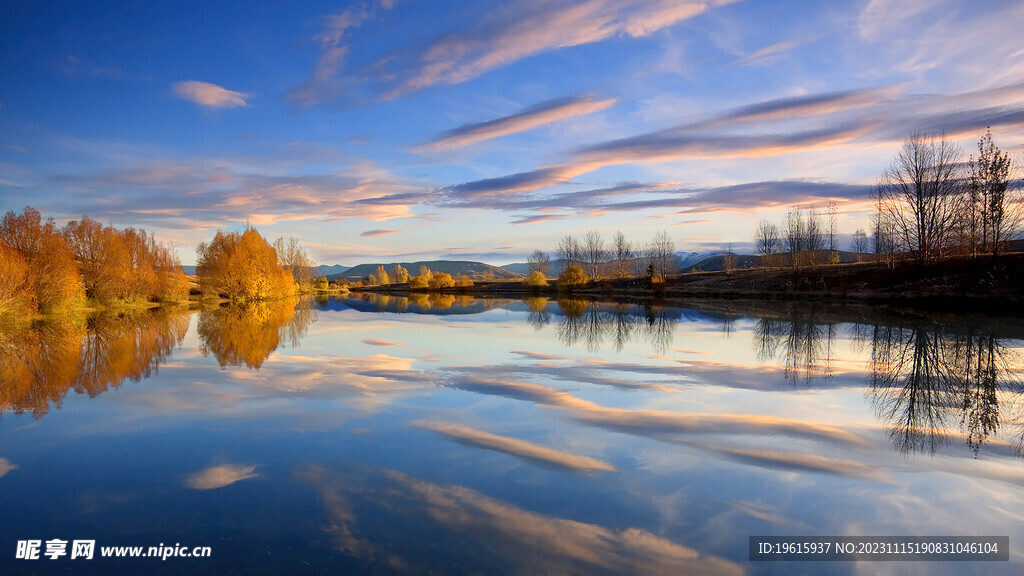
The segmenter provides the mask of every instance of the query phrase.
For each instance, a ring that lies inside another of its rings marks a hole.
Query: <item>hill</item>
[[[456,277],[463,274],[473,278],[482,278],[488,271],[497,279],[510,279],[523,276],[502,268],[480,262],[437,260],[433,261],[426,261],[391,263],[376,263],[360,264],[338,274],[327,276],[328,280],[334,280],[345,279],[351,281],[359,281],[376,272],[377,267],[381,265],[389,272],[398,263],[408,270],[411,274],[416,275],[421,266],[427,266],[432,272],[444,272]]]

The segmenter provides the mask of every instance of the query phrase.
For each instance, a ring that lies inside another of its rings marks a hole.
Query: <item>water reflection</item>
[[[42,322],[0,330],[0,411],[31,412],[36,418],[48,414],[51,405],[59,408],[69,389],[94,397],[128,379],[136,382],[150,376],[183,340],[188,328],[188,311],[179,309],[159,309],[132,313],[99,315],[88,319],[66,319]]]
[[[202,341],[201,351],[204,355],[213,354],[221,367],[242,366],[259,369],[275,350],[286,343],[295,347],[317,318],[317,313],[309,300],[284,299],[237,305],[227,305],[200,311],[198,321],[198,333]]]
[[[993,331],[971,329],[964,333],[946,332],[939,326],[922,323],[910,326],[875,325],[873,332],[871,354],[870,396],[880,419],[888,425],[894,447],[904,453],[932,453],[948,442],[953,432],[959,429],[976,455],[987,439],[998,431],[1001,421],[1014,418],[1000,413],[1014,403],[1000,402],[1001,391],[1019,397],[1023,390],[1014,366],[1019,365],[1019,359]]]
[[[616,351],[621,351],[626,344],[637,339],[646,339],[657,354],[664,353],[671,344],[678,319],[676,314],[668,308],[660,306],[642,306],[620,303],[609,304],[577,299],[560,298],[556,303],[561,314],[556,331],[560,342],[567,347],[581,345],[589,351],[598,351],[606,339],[610,339]]]
[[[759,318],[754,329],[754,342],[759,358],[762,362],[775,362],[782,365],[784,378],[792,383],[808,385],[814,380],[819,379],[827,381],[832,375],[833,344],[836,338],[836,326],[834,322],[825,322],[820,311],[804,306],[793,306],[783,317],[773,316]]]

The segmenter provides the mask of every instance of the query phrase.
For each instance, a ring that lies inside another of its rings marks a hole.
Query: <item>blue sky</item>
[[[498,264],[520,261],[535,248],[551,250],[563,234],[620,230],[638,244],[666,229],[681,251],[748,245],[759,218],[780,219],[793,203],[838,204],[841,232],[847,235],[868,223],[867,195],[905,137],[914,131],[946,132],[970,153],[988,125],[997,144],[1020,160],[1024,131],[1024,5],[1014,2],[673,2],[658,0],[459,2],[408,0],[280,3],[255,1],[247,3],[53,2],[6,5],[0,29],[0,208],[18,210],[29,204],[62,222],[85,214],[120,227],[140,225],[176,247],[184,263],[193,263],[195,246],[218,230],[254,225],[267,237],[295,235],[321,264],[430,258],[479,259]]]

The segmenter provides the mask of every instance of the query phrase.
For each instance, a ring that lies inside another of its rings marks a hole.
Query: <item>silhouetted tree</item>
[[[546,253],[538,249],[537,249],[528,257],[527,261],[531,272],[538,272],[546,278],[550,272],[551,263],[550,258]]]

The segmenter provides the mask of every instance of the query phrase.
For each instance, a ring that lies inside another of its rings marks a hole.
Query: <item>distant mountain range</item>
[[[350,281],[358,281],[376,272],[377,267],[382,265],[389,274],[396,264],[400,264],[412,275],[417,275],[421,266],[426,266],[433,272],[441,272],[450,274],[454,279],[461,275],[466,275],[472,278],[482,278],[489,272],[497,279],[518,278],[522,275],[503,268],[490,265],[482,262],[436,260],[434,261],[426,261],[391,263],[376,263],[360,264],[336,274],[326,275],[329,280],[346,279]]]

